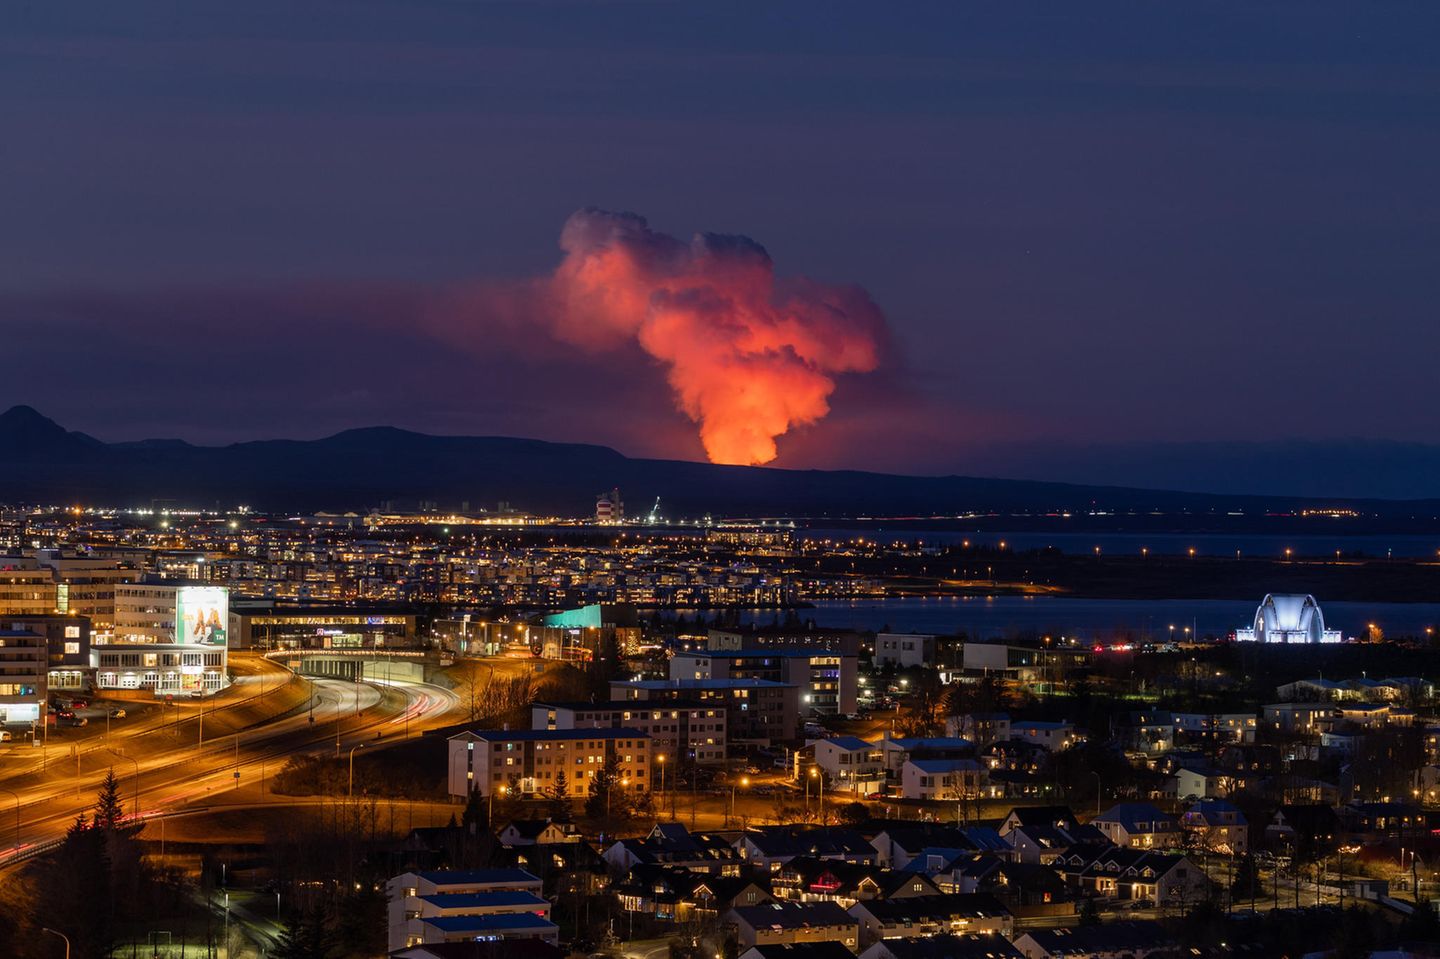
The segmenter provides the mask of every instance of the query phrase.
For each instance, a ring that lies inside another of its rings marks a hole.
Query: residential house
[[[1292,845],[1301,844],[1316,848],[1331,848],[1338,843],[1344,831],[1344,827],[1334,807],[1327,804],[1286,804],[1279,808],[1265,831],[1268,840],[1285,842]]]
[[[636,865],[624,880],[615,884],[613,888],[623,911],[644,914],[662,921],[686,922],[713,919],[737,906],[751,906],[773,901],[773,896],[760,884],[746,876],[725,877],[708,875],[662,866]]]
[[[803,856],[865,864],[875,864],[879,858],[876,848],[857,831],[838,827],[806,827],[787,825],[752,827],[735,840],[734,847],[741,859],[753,866],[773,873],[790,860]]]
[[[1198,866],[1182,854],[1135,848],[1113,846],[1098,852],[1078,873],[1067,864],[1061,866],[1062,873],[1084,893],[1111,899],[1148,902],[1155,906],[1193,904],[1203,898],[1209,888],[1209,880]]]
[[[946,732],[948,737],[965,739],[979,746],[1011,740],[1011,720],[1008,713],[998,712],[984,712],[950,716],[946,722]]]
[[[1191,805],[1182,815],[1180,820],[1182,828],[1195,836],[1198,848],[1226,854],[1245,855],[1249,849],[1249,825],[1245,816],[1234,804],[1222,799],[1205,799]]]
[[[739,875],[744,859],[725,838],[705,833],[691,833],[678,823],[657,823],[645,837],[619,840],[606,849],[602,857],[619,874],[627,873],[637,864],[665,865],[713,875]]]
[[[1173,817],[1149,803],[1133,802],[1117,804],[1091,822],[1110,841],[1119,846],[1127,847],[1134,846],[1145,848],[1172,846],[1178,844],[1181,838],[1178,823]]]
[[[905,869],[915,857],[932,848],[955,850],[976,850],[981,846],[968,830],[950,825],[909,821],[901,821],[886,824],[869,842],[878,855],[878,864],[897,869]]]
[[[1159,954],[1169,955],[1180,949],[1182,943],[1155,921],[1133,920],[1062,929],[1029,929],[1015,939],[1013,945],[1027,959],[1142,959]]]
[[[957,935],[946,934],[921,938],[882,939],[860,952],[860,959],[1023,959],[1023,954],[998,935]]]
[[[1062,721],[1012,720],[1010,724],[1010,738],[1040,746],[1052,752],[1068,748],[1080,741],[1073,723]]]
[[[508,847],[538,845],[580,841],[579,833],[572,824],[556,823],[549,819],[517,819],[510,822],[499,834],[500,843]]]
[[[985,770],[975,759],[955,758],[951,759],[910,759],[903,765],[901,776],[901,794],[904,799],[949,801],[980,798],[985,780]]]
[[[847,911],[860,922],[861,945],[867,946],[880,939],[910,938],[947,934],[992,934],[1010,938],[1015,920],[1009,910],[993,896],[977,893],[909,897],[897,899],[858,902]]]
[[[736,959],[854,959],[854,953],[845,945],[836,941],[780,943],[755,946],[741,953]]]
[[[762,905],[735,907],[725,914],[725,922],[733,929],[742,951],[755,946],[830,941],[841,943],[853,952],[859,949],[859,922],[843,909],[831,902],[789,903],[776,901]]]
[[[815,764],[823,770],[832,788],[862,795],[870,795],[884,790],[886,777],[882,751],[880,746],[852,736],[845,736],[815,741],[812,745]]]
[[[968,758],[974,755],[974,743],[968,739],[953,737],[902,737],[883,739],[880,744],[887,776],[893,783],[899,781],[904,763],[912,759],[937,759]]]
[[[824,901],[836,902],[846,909],[857,901],[939,893],[939,888],[928,877],[919,874],[889,870],[875,865],[853,863],[840,860],[802,856],[785,863],[771,877],[771,888],[776,898],[801,902]]]

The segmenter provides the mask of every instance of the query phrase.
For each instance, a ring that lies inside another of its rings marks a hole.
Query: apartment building
[[[828,715],[855,713],[856,707],[857,683],[857,656],[824,649],[768,648],[743,650],[711,650],[676,653],[669,662],[669,678],[677,680],[732,679],[756,679],[796,685],[800,690],[800,708],[803,715],[821,714]]]
[[[554,945],[558,940],[558,927],[549,919],[551,903],[542,896],[542,880],[525,870],[512,868],[407,872],[387,880],[388,950],[392,953],[411,947],[451,942],[469,942],[514,939],[539,939]]]
[[[611,701],[695,701],[722,705],[726,711],[726,731],[730,745],[745,743],[764,745],[793,741],[799,733],[800,689],[794,684],[755,679],[674,679],[654,680],[611,681],[610,687]]]
[[[720,703],[677,700],[642,706],[632,702],[587,703],[583,702],[536,703],[532,705],[532,729],[630,728],[639,730],[650,737],[655,755],[666,755],[684,763],[711,764],[723,763],[726,757],[726,710]]]
[[[0,615],[0,629],[28,631],[38,634],[46,639],[48,652],[48,665],[47,686],[49,690],[83,690],[92,682],[94,672],[91,654],[91,621],[86,616],[53,614],[49,615]]]
[[[448,740],[448,787],[451,795],[464,796],[476,791],[489,796],[502,787],[529,796],[554,789],[563,771],[567,793],[574,798],[588,797],[595,774],[614,758],[622,788],[628,791],[650,790],[651,764],[655,753],[648,735],[635,728],[588,728],[584,729],[486,730],[462,732]]]
[[[0,724],[30,723],[38,721],[43,717],[47,692],[46,683],[49,661],[49,646],[45,636],[26,630],[0,629]]]

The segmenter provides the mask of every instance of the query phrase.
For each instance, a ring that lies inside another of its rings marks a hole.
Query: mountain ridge
[[[110,444],[67,429],[27,405],[0,413],[0,448],[13,468],[0,476],[0,500],[16,503],[82,503],[111,506],[144,505],[158,501],[202,507],[245,504],[263,510],[368,509],[385,502],[432,502],[450,509],[508,501],[517,508],[554,515],[587,515],[598,492],[618,486],[633,505],[660,497],[670,515],[945,516],[979,512],[1035,512],[1091,509],[1265,513],[1331,505],[1393,516],[1440,514],[1440,501],[1202,493],[1135,487],[957,475],[909,476],[872,471],[764,468],[629,457],[611,447],[503,436],[439,436],[387,426],[359,427],[312,440],[272,439],[205,447],[167,438]]]

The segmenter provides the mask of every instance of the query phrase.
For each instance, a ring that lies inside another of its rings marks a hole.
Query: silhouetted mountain
[[[0,415],[0,455],[11,456],[42,453],[53,455],[77,454],[98,446],[98,441],[81,433],[69,432],[31,407],[22,405],[13,407]]]
[[[506,500],[518,508],[561,515],[588,515],[598,492],[618,486],[636,513],[660,497],[669,516],[931,516],[978,512],[1039,512],[1094,509],[1204,513],[1242,510],[1251,515],[1294,510],[1308,505],[1347,506],[1389,517],[1438,514],[1437,501],[1307,500],[1291,496],[1232,496],[959,476],[913,477],[854,471],[783,470],[629,458],[607,447],[512,438],[433,436],[386,427],[350,430],[315,441],[272,440],[205,448],[174,440],[106,444],[66,430],[26,406],[0,414],[0,450],[8,467],[0,477],[0,500],[16,503],[146,505],[157,500],[202,507],[247,504],[260,510],[366,510],[384,502],[432,501],[449,510],[467,501],[475,509]]]

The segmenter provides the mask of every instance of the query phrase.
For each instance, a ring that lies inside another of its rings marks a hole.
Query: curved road
[[[26,859],[55,845],[79,813],[90,808],[107,769],[115,769],[128,814],[146,817],[270,776],[294,755],[329,753],[339,755],[361,745],[382,748],[445,722],[444,717],[461,704],[452,691],[426,683],[385,683],[314,679],[312,700],[258,725],[200,743],[202,721],[185,720],[181,727],[188,740],[156,750],[157,738],[166,736],[164,722],[127,730],[118,749],[92,749],[81,756],[52,762],[39,782],[11,781],[37,778],[33,769],[0,782],[0,866]],[[70,763],[82,759],[105,761],[105,767],[73,772]],[[20,823],[18,841],[14,816],[17,798]],[[129,744],[139,745],[134,756],[125,754]]]

